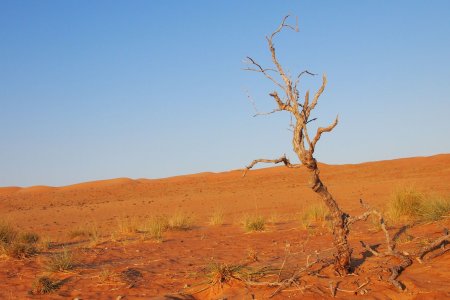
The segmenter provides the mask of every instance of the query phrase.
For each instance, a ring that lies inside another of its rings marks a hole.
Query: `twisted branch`
[[[244,170],[244,172],[242,176],[245,177],[246,173],[256,165],[256,164],[261,163],[270,163],[277,164],[283,162],[286,167],[293,168],[297,168],[301,166],[300,164],[291,164],[290,160],[284,155],[277,159],[256,159],[251,162]]]

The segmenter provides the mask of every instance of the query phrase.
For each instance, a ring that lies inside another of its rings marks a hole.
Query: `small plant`
[[[258,231],[262,231],[265,229],[266,221],[264,217],[258,214],[253,214],[255,215],[245,215],[243,223],[244,227],[247,232]]]
[[[4,246],[4,253],[10,257],[16,258],[19,259],[23,259],[31,256],[37,253],[37,249],[34,244],[30,244],[17,241],[15,241],[10,244],[6,246]]]
[[[168,229],[169,224],[167,218],[163,216],[155,216],[157,217],[153,217],[145,224],[144,231],[144,238],[150,238],[158,242],[162,242],[163,240],[163,235],[164,231]]]
[[[394,192],[390,201],[388,204],[388,209],[387,214],[389,218],[392,223],[417,221],[419,219],[422,203],[424,199],[424,195],[416,190],[414,187],[405,187],[398,190]]]
[[[49,250],[52,248],[52,241],[49,236],[44,236],[44,237],[40,239],[39,244],[39,248],[42,250],[48,251]]]
[[[37,295],[47,294],[52,292],[58,289],[60,285],[58,282],[54,281],[48,277],[46,276],[38,276],[33,283],[32,288],[33,289],[29,292],[32,294]]]
[[[138,226],[139,228],[138,221],[134,218],[125,218],[127,219],[122,219],[118,221],[118,229],[119,233],[127,235],[132,234],[134,234],[138,232]]]
[[[59,271],[62,272],[70,270],[74,268],[74,260],[72,252],[71,252],[66,249],[65,249],[61,252],[57,253],[52,256],[48,262],[46,267],[48,271],[55,272]]]
[[[322,228],[326,226],[328,222],[327,222],[330,217],[328,209],[321,203],[317,204],[310,205],[306,210],[304,210],[300,216],[300,222],[303,228],[307,229],[310,228],[313,223],[318,223],[322,225]]]
[[[259,260],[258,256],[258,252],[254,251],[256,250],[251,249],[249,251],[248,249],[247,256],[247,260],[250,262],[258,262]]]
[[[14,229],[12,225],[5,222],[0,222],[0,249],[2,253],[10,257],[21,259],[31,256],[37,253],[37,249],[35,245],[39,238],[38,234],[32,233],[21,233]]]
[[[12,242],[12,241],[16,239],[18,233],[11,224],[3,221],[0,221],[0,243],[3,244],[8,244]]]
[[[222,209],[218,208],[216,208],[213,212],[209,219],[209,224],[214,226],[223,225],[224,223],[224,214]]]
[[[94,225],[89,225],[91,226],[79,227],[75,229],[74,229],[69,232],[69,237],[72,239],[80,237],[83,238],[87,238],[90,242],[93,246],[94,245],[98,244],[99,240],[100,240],[101,236],[98,226]]]
[[[183,231],[192,229],[193,225],[192,219],[187,215],[184,213],[180,211],[178,211],[171,216],[168,221],[169,228],[172,230],[179,230]]]
[[[102,284],[106,284],[117,281],[118,275],[118,274],[108,269],[102,269],[98,276],[101,285]]]
[[[422,203],[420,212],[420,216],[421,220],[426,221],[436,221],[441,219],[446,216],[450,216],[450,198],[435,197],[427,200]]]
[[[388,216],[391,222],[395,223],[406,222],[427,222],[436,221],[450,214],[450,199],[441,197],[432,197],[419,192],[414,187],[409,187],[407,188],[399,189],[394,193],[392,198],[388,205]]]
[[[39,240],[40,238],[38,234],[33,232],[23,232],[18,235],[18,240],[21,242],[28,244],[36,244]]]
[[[209,265],[207,273],[207,277],[209,278],[209,283],[211,286],[218,285],[222,287],[224,283],[229,283],[233,279],[242,280],[242,273],[244,270],[244,266],[240,265],[232,265],[221,263],[214,262]]]

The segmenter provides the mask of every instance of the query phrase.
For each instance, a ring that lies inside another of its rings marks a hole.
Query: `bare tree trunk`
[[[334,262],[335,269],[339,274],[344,275],[350,272],[351,257],[352,251],[348,244],[347,237],[349,232],[347,222],[348,215],[341,210],[333,197],[322,182],[319,176],[319,171],[315,159],[312,157],[313,163],[306,165],[310,177],[309,182],[310,186],[314,192],[318,194],[327,207],[331,214],[333,229],[333,242],[336,249],[335,259],[337,260]]]
[[[299,101],[299,93],[298,85],[302,75],[315,75],[306,70],[300,73],[294,78],[285,72],[278,60],[273,42],[273,38],[285,28],[296,30],[293,26],[286,24],[286,19],[290,16],[286,16],[280,25],[271,35],[266,37],[273,64],[276,68],[264,68],[253,59],[247,56],[250,66],[247,70],[262,73],[265,77],[273,82],[284,94],[280,96],[276,90],[269,94],[275,101],[277,107],[272,112],[264,113],[265,115],[277,112],[284,111],[288,112],[295,121],[295,124],[291,124],[294,130],[293,137],[293,148],[301,163],[308,170],[310,177],[310,185],[314,192],[318,194],[329,210],[332,218],[334,246],[336,247],[335,262],[335,269],[339,274],[344,275],[350,272],[351,256],[352,251],[348,244],[347,237],[349,232],[348,227],[348,215],[341,210],[333,197],[322,182],[319,176],[320,172],[313,154],[317,143],[323,133],[332,131],[336,126],[338,122],[338,117],[333,123],[327,127],[319,127],[313,139],[310,139],[308,132],[308,124],[317,118],[310,119],[310,113],[316,107],[319,98],[324,90],[327,83],[326,75],[323,75],[322,85],[314,96],[311,102],[309,100],[309,91],[307,91],[303,102]],[[278,159],[260,159],[254,160],[251,164],[246,167],[246,171],[250,169],[257,163],[261,162],[284,163],[287,167],[296,168],[301,164],[292,164],[284,155]],[[277,80],[276,74],[281,80]]]

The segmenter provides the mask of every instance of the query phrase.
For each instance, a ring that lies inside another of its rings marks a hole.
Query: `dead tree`
[[[308,130],[308,124],[317,119],[309,117],[316,106],[321,95],[326,87],[327,79],[324,74],[322,78],[322,84],[310,102],[310,93],[307,90],[302,101],[300,98],[300,93],[298,87],[299,82],[302,76],[307,75],[315,75],[308,71],[304,71],[300,73],[294,78],[287,74],[279,62],[275,49],[273,41],[274,37],[284,29],[291,29],[298,32],[297,28],[285,23],[289,16],[285,16],[278,28],[270,35],[266,37],[274,68],[264,68],[252,58],[247,57],[250,65],[246,70],[257,72],[262,74],[276,85],[283,93],[279,95],[276,90],[269,94],[274,100],[277,106],[274,110],[264,114],[269,114],[282,111],[288,112],[293,120],[293,137],[292,141],[293,149],[302,164],[292,164],[287,157],[283,156],[278,159],[256,159],[246,167],[244,174],[250,169],[258,163],[262,162],[269,163],[284,163],[285,166],[293,168],[304,166],[309,174],[309,184],[313,191],[319,196],[330,211],[333,225],[333,231],[334,245],[336,249],[334,267],[339,274],[344,275],[350,272],[352,251],[348,243],[347,238],[349,231],[348,225],[349,216],[340,209],[336,201],[332,195],[327,189],[320,177],[320,171],[314,155],[315,148],[323,133],[330,132],[335,128],[338,123],[337,116],[332,124],[326,127],[319,127],[315,135],[310,137]]]

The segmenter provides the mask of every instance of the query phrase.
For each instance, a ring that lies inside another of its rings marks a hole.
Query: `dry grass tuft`
[[[390,201],[388,205],[387,215],[390,221],[394,223],[407,222],[411,222],[416,221],[419,219],[421,207],[424,200],[424,194],[419,192],[413,187],[405,187],[398,190],[394,192]]]
[[[8,244],[15,240],[18,234],[18,233],[15,229],[11,224],[7,222],[1,221],[0,224],[0,243],[3,244]]]
[[[53,254],[46,264],[46,268],[48,271],[55,272],[62,272],[70,270],[74,268],[75,264],[73,254],[72,252],[67,250],[68,249],[65,249],[61,252]]]
[[[10,224],[5,222],[0,222],[0,247],[1,253],[10,257],[20,259],[26,258],[31,256],[37,253],[36,243],[37,243],[39,239],[39,235],[35,233],[29,232],[22,233],[18,231]]]
[[[450,198],[446,198],[434,196],[434,197],[425,194],[418,191],[413,187],[408,187],[397,190],[393,193],[391,201],[388,204],[388,208],[387,215],[390,221],[395,224],[401,223],[420,222],[427,222],[436,221],[450,214]]]
[[[33,244],[25,243],[17,241],[15,241],[3,247],[3,251],[7,256],[19,259],[23,259],[34,255],[38,252],[36,246]]]
[[[216,226],[223,225],[224,223],[224,214],[222,209],[218,208],[215,208],[217,209],[214,209],[213,213],[210,217],[209,220],[209,224],[212,225]]]
[[[185,213],[181,211],[176,211],[173,215],[169,217],[168,221],[169,229],[173,230],[184,231],[192,229],[193,225],[193,221],[192,218]]]
[[[150,218],[148,222],[143,226],[144,239],[150,238],[158,242],[162,242],[163,240],[163,234],[169,227],[169,222],[166,216],[156,216],[151,218]]]
[[[118,232],[121,234],[127,235],[134,234],[138,232],[139,224],[138,220],[134,218],[124,218],[126,219],[122,219],[118,220]]]
[[[91,245],[96,245],[100,242],[101,236],[100,231],[97,225],[93,224],[95,225],[91,225],[79,227],[69,231],[69,238],[73,239],[78,238],[84,238],[88,239]]]
[[[48,277],[46,276],[38,276],[33,283],[31,292],[29,293],[36,295],[41,295],[50,293],[57,290],[60,286],[60,284],[58,281],[54,281]]]
[[[305,229],[311,228],[313,224],[319,224],[323,227],[329,226],[328,222],[330,218],[330,215],[327,207],[322,203],[317,203],[312,205],[311,205],[302,212],[300,216],[300,222],[301,226]]]
[[[423,221],[436,221],[446,217],[450,216],[450,198],[437,197],[433,197],[422,203],[421,208],[420,216]]]
[[[262,215],[256,214],[245,215],[243,222],[244,229],[248,232],[259,231],[264,231],[266,223],[266,220]]]
[[[218,285],[222,287],[224,283],[229,283],[233,279],[242,280],[242,274],[244,270],[244,265],[232,265],[221,263],[214,262],[209,265],[208,270],[206,275],[209,279],[209,285],[213,286]]]

